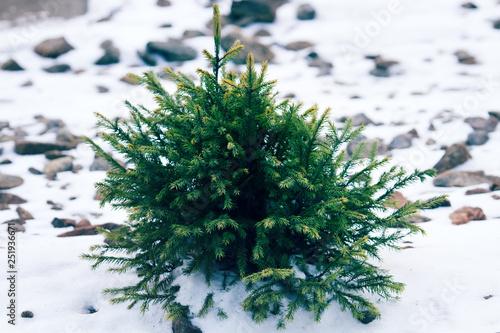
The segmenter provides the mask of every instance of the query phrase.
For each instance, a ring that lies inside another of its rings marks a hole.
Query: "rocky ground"
[[[224,16],[223,46],[226,50],[238,38],[246,49],[229,67],[240,71],[248,52],[252,52],[257,62],[270,61],[270,78],[278,78],[278,99],[293,98],[307,105],[333,106],[334,120],[339,127],[350,117],[356,126],[367,125],[366,131],[345,149],[351,154],[356,143],[377,141],[379,154],[392,156],[395,163],[409,168],[436,168],[438,176],[427,183],[403,190],[394,197],[398,207],[409,200],[425,199],[438,194],[448,194],[449,202],[414,219],[429,233],[430,241],[410,240],[403,246],[413,261],[402,263],[406,257],[388,254],[388,265],[409,285],[418,283],[407,270],[430,269],[426,286],[403,295],[402,308],[412,313],[402,313],[397,304],[385,305],[382,320],[360,327],[335,309],[325,322],[341,324],[345,332],[401,332],[398,327],[407,324],[405,332],[459,330],[465,327],[480,327],[482,332],[500,331],[500,318],[491,316],[500,306],[500,269],[497,249],[500,213],[500,74],[498,65],[500,29],[500,5],[493,0],[478,1],[474,3],[448,0],[437,3],[426,1],[374,1],[370,3],[317,0],[288,2],[284,0],[231,2],[219,1]],[[0,248],[5,249],[7,225],[15,229],[20,243],[21,286],[20,303],[24,318],[51,318],[51,322],[24,323],[25,327],[69,332],[76,322],[81,332],[106,332],[107,323],[94,328],[76,314],[106,313],[112,318],[120,318],[123,308],[111,313],[102,295],[62,304],[61,313],[72,322],[55,318],[47,301],[34,300],[28,292],[46,296],[72,273],[65,269],[51,273],[59,283],[45,281],[39,272],[47,266],[60,267],[79,259],[75,256],[61,261],[37,257],[37,251],[58,257],[56,253],[40,249],[48,246],[58,250],[79,253],[101,240],[96,228],[114,229],[126,219],[125,213],[99,207],[99,196],[92,184],[104,177],[109,165],[95,156],[82,139],[83,135],[95,138],[98,132],[92,112],[99,111],[109,117],[128,116],[121,102],[124,98],[151,107],[152,101],[127,73],[138,73],[151,68],[160,74],[165,65],[192,75],[197,67],[205,67],[199,54],[202,47],[211,50],[210,23],[211,10],[209,1],[151,1],[147,5],[138,1],[116,1],[105,4],[90,1],[87,15],[65,21],[35,17],[6,27],[0,34],[0,67],[0,219],[5,225],[0,236]],[[441,304],[438,313],[445,318],[444,322],[411,317],[438,296],[433,294],[440,278],[451,279],[457,276],[467,281],[469,287],[459,301]],[[106,275],[93,275],[86,263],[78,262],[78,274],[89,280]],[[483,311],[481,322],[464,314],[469,303]],[[215,332],[213,321],[196,318],[194,322],[206,332]],[[156,320],[145,332],[166,331],[171,325]],[[95,296],[107,284],[85,284]],[[176,323],[172,331],[195,330],[190,324]],[[475,243],[484,245],[484,252],[469,256]],[[462,238],[468,233],[481,236],[484,242]],[[300,332],[307,321],[300,321],[289,331]],[[249,322],[241,332],[252,332],[259,328]],[[475,274],[456,272],[469,266],[476,270]],[[131,319],[137,327],[145,327],[140,319]],[[244,313],[233,316],[246,323]],[[189,302],[197,296],[185,295]],[[399,325],[390,324],[384,315]],[[481,283],[485,288],[470,287]],[[227,332],[231,329],[217,322]]]

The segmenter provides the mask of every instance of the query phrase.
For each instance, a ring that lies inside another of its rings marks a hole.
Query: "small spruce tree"
[[[398,248],[398,243],[405,235],[424,231],[406,219],[439,202],[442,198],[408,203],[399,209],[389,208],[391,194],[414,181],[421,181],[435,173],[431,170],[406,172],[400,167],[386,167],[389,159],[376,157],[376,145],[372,146],[368,158],[360,158],[366,148],[361,143],[349,158],[343,149],[344,145],[358,135],[363,127],[354,128],[348,120],[341,131],[329,120],[330,109],[320,113],[315,105],[302,113],[302,106],[287,100],[277,103],[274,90],[276,82],[265,79],[267,63],[257,73],[252,55],[248,56],[245,73],[239,75],[225,70],[225,66],[243,47],[237,40],[227,53],[221,54],[221,28],[218,8],[215,4],[213,24],[215,55],[202,51],[213,71],[198,70],[198,85],[185,74],[165,68],[167,78],[177,83],[177,91],[173,94],[167,93],[154,72],[147,72],[139,79],[153,95],[158,108],[151,110],[125,102],[130,111],[130,120],[110,120],[98,114],[99,125],[105,128],[100,137],[127,160],[129,167],[124,167],[92,140],[86,139],[97,153],[114,166],[97,186],[103,197],[101,204],[109,204],[129,212],[129,221],[121,228],[111,231],[102,230],[108,240],[106,244],[94,246],[84,258],[92,261],[92,268],[109,263],[111,272],[122,273],[133,270],[139,278],[136,285],[106,289],[113,303],[130,302],[129,309],[138,303],[143,313],[153,303],[161,304],[170,319],[187,315],[188,307],[176,301],[176,293],[183,287],[175,284],[174,272],[185,274],[203,274],[207,284],[218,280],[226,291],[234,283],[246,283],[247,295],[242,295],[242,305],[258,323],[270,315],[278,315],[278,328],[283,328],[300,308],[311,311],[316,322],[333,301],[359,319],[368,314],[379,317],[378,309],[363,294],[376,294],[385,299],[396,297],[403,289],[403,284],[394,281],[391,275],[373,264],[373,259],[380,259],[380,250],[385,247]],[[210,292],[201,306],[200,317],[216,305]],[[223,308],[216,311],[221,318],[228,317]],[[374,172],[384,166],[386,170],[374,177]]]

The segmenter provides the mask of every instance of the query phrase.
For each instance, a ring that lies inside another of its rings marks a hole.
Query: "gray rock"
[[[16,211],[20,219],[25,220],[29,220],[34,219],[33,215],[21,207],[20,206],[16,208]]]
[[[222,48],[227,51],[233,44],[236,40],[240,40],[240,41],[245,47],[237,56],[233,58],[233,62],[240,64],[245,64],[246,62],[248,53],[252,53],[254,57],[255,63],[261,63],[265,61],[272,61],[275,56],[268,46],[262,44],[257,41],[254,37],[250,37],[243,35],[239,29],[236,29],[231,32],[223,37],[222,36],[221,42]]]
[[[488,132],[484,130],[477,130],[469,134],[467,139],[466,144],[470,146],[473,145],[482,145],[487,142],[489,138],[488,136]]]
[[[476,9],[478,8],[475,4],[471,2],[466,2],[468,3],[464,3],[460,6],[463,8],[470,9]]]
[[[363,316],[363,318],[358,318],[358,322],[359,321],[364,324],[368,324],[377,318],[377,316],[371,312],[367,310],[363,311],[362,310]]]
[[[489,111],[488,114],[492,117],[497,118],[495,119],[500,120],[500,111]]]
[[[186,61],[195,59],[197,55],[197,51],[190,47],[183,44],[181,40],[171,39],[166,42],[149,42],[146,46],[147,52],[160,54],[165,60],[170,61]]]
[[[58,132],[56,136],[56,143],[64,145],[75,148],[82,140],[82,138],[73,134],[66,129],[65,128],[61,128]]]
[[[500,19],[496,19],[498,20],[494,20],[493,23],[493,28],[496,29],[500,29]]]
[[[446,171],[440,174],[433,180],[433,184],[438,187],[462,187],[476,185],[484,183],[493,183],[496,181],[500,180],[500,177],[491,176],[485,175],[483,171],[468,172],[466,171],[453,171],[449,170],[451,171]]]
[[[297,10],[297,19],[302,20],[312,20],[315,18],[316,14],[316,12],[314,8],[309,4],[303,4],[299,6]]]
[[[37,175],[41,175],[44,173],[32,167],[31,166],[28,170],[31,174]]]
[[[71,70],[71,67],[67,64],[60,64],[52,66],[44,68],[43,69],[44,71],[48,73],[64,73]]]
[[[65,39],[64,37],[58,37],[60,38],[49,39],[42,42],[37,45],[34,50],[36,53],[43,57],[52,58],[56,58],[63,54],[64,54],[74,49]]]
[[[101,43],[101,47],[104,51],[104,55],[95,62],[96,65],[106,65],[118,63],[120,59],[120,53],[119,49],[114,46],[112,42],[108,40]]]
[[[184,317],[180,318],[182,319],[177,319],[172,321],[172,332],[175,333],[202,333],[202,332],[198,327],[194,326],[188,318]]]
[[[2,64],[1,69],[7,71],[21,71],[25,70],[15,61],[16,60],[10,59],[6,61],[6,62]]]
[[[396,136],[391,142],[388,146],[389,150],[396,149],[403,149],[411,147],[412,143],[412,139],[418,137],[418,132],[414,129],[413,129],[407,133]]]
[[[53,2],[44,0],[2,0],[0,3],[0,20],[9,20],[14,21],[18,18],[24,18],[24,22],[28,18],[41,19],[39,18],[56,17],[69,18],[85,14],[87,10],[87,0],[58,0]],[[27,21],[23,24],[34,24],[40,21]]]
[[[459,63],[462,64],[472,65],[478,63],[474,56],[471,55],[467,52],[463,50],[459,50],[455,52],[455,54],[457,57]]]
[[[12,220],[4,222],[4,224],[7,224],[7,228],[13,228],[15,232],[25,232],[26,229],[25,228],[21,223],[15,221],[19,219],[15,219],[13,220]],[[11,230],[13,229],[9,229]]]
[[[365,148],[361,155],[361,158],[365,158],[368,157],[370,151],[373,144],[376,142],[378,147],[377,148],[377,155],[382,155],[387,153],[388,152],[388,148],[386,144],[384,144],[382,140],[377,138],[378,139],[369,139],[362,135],[359,135],[359,136],[355,138],[347,145],[346,150],[349,155],[352,155],[357,145],[361,143],[362,141],[365,145]]]
[[[137,51],[137,54],[146,65],[151,66],[156,66],[157,64],[156,60],[152,54],[146,51]]]
[[[171,2],[168,0],[158,0],[157,2],[157,6],[162,7],[166,7],[171,6]]]
[[[2,192],[0,192],[0,204],[7,204],[5,205],[14,204],[22,204],[27,202],[26,200],[16,195],[8,193]]]
[[[228,18],[231,23],[236,25],[243,26],[256,22],[265,22],[269,23],[274,22],[276,14],[276,9],[281,5],[287,2],[286,0],[244,0],[240,1],[232,1],[231,10]]]
[[[474,130],[484,130],[488,132],[493,132],[496,128],[497,125],[499,121],[496,117],[492,116],[491,116],[487,119],[480,117],[469,117],[464,120],[464,122],[469,124]]]
[[[465,144],[463,143],[459,143],[451,146],[446,149],[445,153],[442,158],[438,161],[434,167],[438,174],[451,169],[455,167],[464,163],[471,158],[472,158]]]
[[[6,128],[9,128],[10,126],[9,122],[5,121],[0,121],[0,131]]]
[[[206,36],[206,34],[201,31],[197,30],[186,30],[185,32],[184,30],[182,37],[183,39],[187,39],[199,37]]]
[[[409,222],[414,224],[423,223],[431,221],[431,219],[425,216],[419,215],[412,217],[407,220]]]
[[[34,315],[32,311],[24,311],[21,313],[21,317],[24,318],[34,318]]]
[[[488,189],[478,188],[474,188],[476,189],[467,190],[465,193],[465,195],[473,195],[486,193],[490,193],[491,191]]]
[[[65,171],[71,171],[73,168],[73,159],[75,159],[71,156],[66,156],[54,160],[48,161],[45,165],[43,173],[49,178],[51,178],[55,177],[57,173]]]
[[[2,174],[0,174],[0,190],[9,189],[22,185],[24,181],[21,177],[8,175]]]
[[[375,68],[370,71],[370,74],[374,76],[381,77],[388,77],[392,75],[393,74],[390,70],[392,66],[399,64],[399,62],[394,60],[387,60],[381,57],[381,56],[377,56],[373,59],[375,63]]]
[[[285,45],[285,49],[287,50],[296,51],[302,50],[313,46],[314,44],[310,43],[312,42],[304,41],[295,41],[297,42],[292,42]]]
[[[256,37],[270,37],[271,35],[271,34],[268,30],[264,29],[261,29],[257,31],[254,35]]]
[[[110,223],[106,223],[99,225],[93,225],[80,227],[76,228],[73,230],[59,235],[56,237],[71,237],[76,236],[95,235],[98,233],[98,229],[101,228],[112,231],[121,227],[121,225],[114,223],[108,222]]]
[[[59,131],[59,129],[63,128],[66,126],[64,122],[62,120],[58,119],[48,119],[40,115],[36,116],[35,115],[35,119],[40,122],[44,123],[46,127],[44,131],[40,134],[44,134],[51,131]]]
[[[358,126],[371,124],[375,124],[374,122],[363,113],[359,113],[351,117],[352,125],[356,127]],[[339,120],[342,122],[344,122],[350,117],[341,117]]]
[[[105,93],[109,92],[109,88],[106,88],[108,87],[98,85],[97,87],[96,87],[99,93]]]
[[[66,219],[54,218],[51,223],[55,228],[56,228],[75,227],[77,223],[76,222],[75,220],[70,219]]]
[[[54,151],[48,151],[44,153],[45,157],[49,160],[52,160],[67,156],[67,155],[62,154],[62,152],[57,150],[52,150]]]
[[[318,75],[329,75],[331,72],[332,67],[333,69],[333,64],[323,59],[315,52],[311,52],[307,57],[308,61],[308,66],[311,67],[315,67],[320,69],[320,71]]]
[[[490,188],[491,191],[496,191],[500,190],[500,177],[494,177],[494,178],[491,183]]]
[[[390,142],[389,147],[388,145],[389,150],[396,149],[403,149],[411,147],[412,143],[412,136],[407,133],[405,134],[401,134],[397,136]]]
[[[109,162],[100,156],[96,155],[94,156],[94,160],[91,166],[90,167],[90,171],[106,171],[110,169],[111,167],[112,166],[108,163]]]
[[[55,150],[68,150],[74,148],[74,146],[68,144],[46,143],[42,142],[24,141],[18,141],[15,143],[14,150],[18,155],[28,155],[43,154],[48,151]]]

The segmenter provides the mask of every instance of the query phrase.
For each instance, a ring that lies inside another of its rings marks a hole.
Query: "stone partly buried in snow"
[[[37,45],[34,50],[36,53],[43,57],[52,58],[56,58],[63,54],[64,54],[74,49],[65,39],[63,36],[59,38],[49,39],[42,42]]]
[[[171,39],[166,42],[149,42],[146,46],[147,52],[151,53],[155,53],[161,55],[165,60],[170,61],[186,61],[195,59],[197,55],[197,51],[190,47],[183,44],[181,40],[175,39]]]
[[[488,119],[480,117],[469,117],[464,120],[464,122],[469,124],[474,130],[483,130],[489,132],[494,132],[499,121],[496,117],[492,116],[491,115]]]
[[[379,124],[376,124],[369,118],[363,113],[359,113],[355,115],[351,117],[350,117],[352,124],[352,126],[359,127],[357,126],[372,124],[377,125]],[[343,123],[347,121],[348,117],[342,117],[338,120]]]
[[[481,208],[477,207],[467,207],[467,206],[459,209],[450,214],[450,220],[451,218],[453,224],[456,225],[466,224],[472,220],[486,220],[486,217]]]
[[[474,188],[476,189],[467,190],[465,193],[465,195],[473,195],[480,194],[488,193],[492,192],[488,189],[478,188]]]
[[[0,20],[7,20],[16,23],[23,23],[18,29],[23,29],[18,38],[22,38],[23,42],[28,40],[30,37],[39,33],[49,17],[71,18],[76,16],[86,14],[88,5],[87,4],[88,0],[54,0],[50,1],[46,0],[2,0],[0,3]]]
[[[21,177],[15,176],[10,175],[0,174],[0,188],[1,190],[14,188],[15,187],[22,185],[24,181]]]
[[[64,157],[63,157],[48,161],[45,165],[43,172],[49,178],[54,178],[57,174],[57,173],[65,171],[71,171],[73,168],[73,159],[75,159],[71,156],[66,156]]]
[[[232,1],[231,10],[228,18],[231,23],[236,25],[243,26],[256,22],[261,22],[270,23],[274,22],[276,14],[276,8],[285,1],[279,1],[280,3],[276,1],[252,0],[245,0],[241,1]]]
[[[409,200],[405,198],[401,192],[397,191],[390,196],[389,201],[386,205],[387,206],[393,208],[398,209],[402,207],[409,202]]]
[[[175,333],[202,333],[201,329],[193,325],[189,319],[184,316],[179,319],[176,319],[172,321],[172,332]]]
[[[500,181],[500,177],[492,176],[485,175],[483,171],[468,172],[466,171],[446,171],[437,176],[433,181],[434,185],[438,187],[462,187],[486,183],[492,184]]]
[[[418,134],[416,130],[414,129],[407,133],[396,136],[390,143],[388,147],[389,150],[396,149],[403,149],[411,147],[413,138],[418,138]]]
[[[1,69],[7,71],[21,71],[25,70],[15,61],[16,60],[10,59],[6,61],[6,62],[2,64]]]
[[[73,134],[66,129],[62,128],[57,132],[56,139],[56,144],[69,145],[67,146],[75,147],[80,143],[82,142],[82,138]]]
[[[297,42],[292,42],[285,45],[284,47],[286,50],[293,51],[299,51],[313,46],[315,45],[310,42],[306,41],[295,41]]]
[[[247,54],[252,53],[254,57],[255,63],[261,63],[265,61],[272,61],[275,56],[268,46],[262,44],[258,42],[255,38],[243,35],[239,29],[234,29],[233,31],[221,38],[221,46],[227,52],[236,40],[240,40],[241,44],[245,47],[239,54],[234,57],[232,61],[238,64],[246,64]]]
[[[57,150],[69,150],[75,148],[75,146],[71,144],[65,143],[51,143],[28,141],[18,141],[15,143],[14,150],[18,155],[30,155],[43,154],[48,151]]]
[[[359,135],[350,142],[349,143],[346,148],[347,153],[351,156],[354,152],[357,146],[357,145],[361,143],[365,145],[365,148],[362,150],[360,158],[364,158],[368,157],[372,146],[376,141],[377,145],[377,150],[376,155],[383,155],[388,152],[388,148],[386,144],[384,144],[382,140],[378,138],[374,139],[368,139],[363,135]]]
[[[16,208],[16,211],[20,219],[25,220],[29,220],[34,219],[33,215],[21,207],[20,206]]]
[[[49,67],[43,68],[44,71],[48,73],[55,74],[59,73],[63,73],[67,72],[71,70],[71,67],[67,64],[57,64],[59,65],[54,65]]]
[[[466,139],[466,144],[470,146],[475,145],[482,145],[487,142],[489,138],[488,133],[487,131],[483,130],[475,130],[475,131],[469,134],[467,140]]]
[[[296,14],[297,19],[302,20],[313,20],[316,16],[316,12],[314,8],[309,4],[303,4],[299,6],[297,10],[297,16]]]
[[[451,169],[455,167],[464,163],[471,158],[472,158],[465,144],[463,143],[457,143],[459,144],[454,144],[446,149],[445,153],[442,157],[436,164],[434,167],[438,174]]]
[[[457,58],[458,62],[461,64],[471,65],[476,64],[478,63],[474,56],[471,55],[467,52],[463,50],[459,50],[454,53]]]
[[[13,228],[15,232],[25,232],[26,229],[25,228],[21,222],[23,221],[19,219],[13,219],[15,220],[10,220],[3,223],[3,224],[7,224],[7,228]]]
[[[500,19],[497,19],[493,21],[493,28],[496,29],[500,29]]]
[[[331,71],[333,67],[334,67],[332,63],[322,58],[315,52],[310,52],[312,53],[309,53],[306,59],[308,60],[308,66],[311,67],[315,68],[319,68],[319,71],[318,76],[328,75],[331,74]]]
[[[22,204],[27,202],[26,200],[16,195],[10,193],[0,192],[0,207],[3,206],[7,206],[10,204]]]
[[[394,60],[388,60],[384,59],[380,56],[377,56],[373,59],[375,63],[375,68],[370,71],[369,73],[374,76],[381,77],[387,77],[391,76],[394,72],[391,70],[391,66],[392,67],[399,64],[399,62]]]
[[[98,225],[89,225],[81,227],[78,227],[71,231],[59,235],[56,237],[68,237],[77,236],[92,235],[96,235],[98,232],[98,228],[102,228],[108,230],[114,230],[120,227],[121,227],[121,225],[114,223],[109,222],[104,224]]]
[[[120,53],[119,49],[114,46],[112,41],[108,40],[107,40],[102,43],[101,43],[100,47],[104,50],[104,55],[99,58],[95,63],[97,65],[106,65],[118,63],[120,60]]]
[[[66,219],[54,218],[51,223],[55,228],[59,228],[74,227],[76,226],[76,221],[72,219]]]

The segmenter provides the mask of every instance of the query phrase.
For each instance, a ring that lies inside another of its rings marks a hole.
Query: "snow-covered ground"
[[[474,116],[488,118],[488,111],[500,111],[500,30],[493,28],[492,20],[500,19],[500,5],[497,0],[476,0],[477,9],[462,9],[463,0],[349,0],[307,0],[316,9],[317,17],[309,22],[296,20],[296,10],[303,0],[292,0],[278,8],[276,22],[252,24],[242,30],[249,36],[263,28],[272,36],[259,38],[262,43],[270,45],[276,57],[269,69],[269,78],[278,79],[279,99],[291,93],[306,106],[332,107],[334,120],[362,112],[380,126],[368,125],[364,135],[370,138],[380,138],[387,144],[397,135],[416,129],[419,136],[410,148],[391,150],[394,161],[409,168],[431,168],[444,155],[441,146],[465,141],[472,129],[463,119]],[[40,114],[49,119],[61,119],[74,134],[95,137],[96,131],[94,111],[109,117],[127,116],[122,100],[152,105],[151,97],[142,88],[118,81],[129,71],[138,74],[148,69],[136,55],[149,41],[180,37],[186,29],[205,30],[213,11],[206,0],[173,0],[170,7],[158,7],[155,0],[90,0],[87,15],[67,20],[41,18],[19,26],[0,25],[0,64],[13,57],[26,70],[17,72],[0,71],[0,121],[8,121],[11,128],[22,128],[31,140],[53,142],[55,133],[40,134],[45,127],[33,117]],[[56,229],[50,224],[54,217],[76,219],[87,218],[94,224],[125,221],[125,213],[99,207],[93,184],[104,177],[104,171],[90,171],[94,153],[83,143],[68,153],[84,168],[77,173],[61,172],[54,181],[28,172],[30,166],[42,170],[46,160],[43,155],[21,156],[14,153],[14,141],[0,142],[0,161],[8,159],[13,163],[0,165],[0,173],[24,178],[23,185],[2,192],[15,194],[27,200],[22,206],[34,216],[17,235],[17,326],[7,325],[8,285],[6,278],[0,279],[0,332],[171,332],[171,324],[157,306],[143,316],[136,309],[127,310],[125,305],[110,305],[101,292],[103,288],[125,285],[134,279],[133,275],[109,275],[104,268],[93,272],[79,257],[92,245],[103,241],[103,236],[55,237],[67,229]],[[479,332],[500,333],[500,202],[492,197],[494,192],[465,196],[465,191],[476,187],[487,188],[487,184],[465,187],[436,187],[429,181],[402,190],[409,200],[429,198],[438,194],[448,194],[452,205],[423,213],[432,220],[422,225],[427,235],[408,238],[412,247],[398,252],[386,251],[381,265],[407,286],[399,301],[377,303],[383,317],[367,325],[361,324],[333,303],[319,324],[313,323],[310,313],[300,312],[285,332]],[[228,319],[220,321],[213,310],[204,318],[194,318],[193,323],[205,332],[232,333],[273,332],[277,321],[270,319],[257,326],[241,308],[236,288],[235,292],[218,294],[215,300],[228,314]],[[499,125],[484,145],[468,147],[472,158],[453,170],[474,171],[482,170],[489,175],[500,176],[500,129]],[[197,312],[208,287],[197,277],[179,277],[182,288],[178,298]],[[75,49],[56,59],[42,58],[33,52],[34,46],[45,39],[63,36]],[[453,226],[448,214],[464,206],[481,207],[488,219]],[[111,39],[121,52],[120,64],[98,67],[93,64],[102,54],[99,43]],[[382,78],[368,74],[375,64],[365,55],[378,55],[400,63],[394,68],[398,75]],[[312,51],[335,65],[331,75],[318,76],[318,69],[309,67],[305,56]],[[197,67],[206,67],[200,54],[196,60],[170,64],[159,58],[158,70],[167,65],[192,75]],[[4,226],[0,230],[0,270],[7,276],[7,231]],[[212,48],[212,37],[196,37],[184,42],[199,51]],[[285,50],[282,46],[290,42],[311,41],[316,46],[297,52]],[[63,74],[47,74],[41,68],[60,63],[69,64],[73,70]],[[454,52],[463,49],[476,58],[478,65],[459,64]],[[16,204],[0,212],[0,222],[16,218]],[[231,0],[219,1],[222,14],[229,14]],[[62,204],[63,210],[53,211],[47,200]],[[20,318],[20,312],[33,311],[34,319]],[[113,11],[117,11],[108,22],[96,22]],[[98,94],[96,86],[109,87],[109,93]],[[32,81],[32,86],[22,87],[28,81]],[[425,144],[432,138],[436,144]],[[431,122],[436,130],[428,130]],[[88,314],[91,307],[98,311]],[[170,23],[170,28],[158,27]]]

